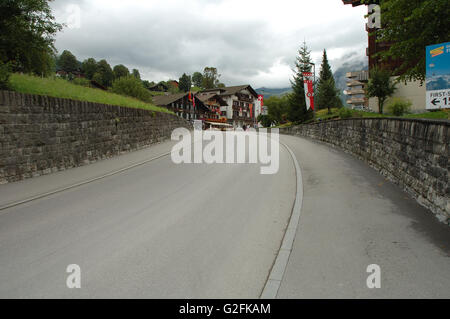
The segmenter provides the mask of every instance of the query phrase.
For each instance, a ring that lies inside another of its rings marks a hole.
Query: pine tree
[[[293,122],[303,122],[312,118],[313,114],[312,110],[307,110],[305,96],[303,78],[302,72],[311,72],[312,67],[311,62],[310,52],[307,47],[305,41],[303,45],[298,52],[298,56],[296,60],[294,72],[295,72],[293,80],[291,80],[291,83],[293,91],[290,97],[289,102],[289,106],[288,119]]]
[[[324,51],[319,80],[318,81],[316,97],[316,104],[318,109],[328,108],[328,113],[331,113],[331,108],[341,107],[342,103],[339,97],[339,90],[336,89],[335,82],[330,65],[329,64],[325,48]]]

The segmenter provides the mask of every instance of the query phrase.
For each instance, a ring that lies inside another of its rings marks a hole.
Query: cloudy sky
[[[70,50],[80,60],[90,57],[98,59],[105,58],[112,66],[120,64],[139,69],[143,79],[156,81],[179,78],[183,72],[190,74],[196,71],[202,71],[205,66],[217,67],[221,76],[220,80],[227,85],[250,84],[256,88],[262,86],[276,88],[289,86],[289,80],[292,76],[292,69],[298,49],[304,40],[312,51],[312,59],[320,66],[322,50],[326,48],[333,70],[349,59],[364,59],[367,40],[364,15],[367,9],[363,7],[354,8],[343,4],[341,0],[156,0],[56,0],[51,3],[57,21],[68,25],[56,38],[56,47],[60,53],[65,49]]]

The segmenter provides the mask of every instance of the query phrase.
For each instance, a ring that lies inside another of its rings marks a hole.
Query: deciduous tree
[[[51,12],[51,8],[46,0],[2,0],[0,3],[0,60],[6,63],[10,62],[14,71],[33,72],[40,75],[44,74],[48,74],[53,71],[53,58],[56,51],[54,47],[54,38],[57,32],[61,30],[63,26],[57,23]]]
[[[188,92],[191,88],[191,78],[190,76],[183,73],[183,74],[179,79],[179,90],[183,92]]]
[[[79,63],[76,58],[70,51],[66,50],[64,50],[58,60],[58,67],[62,70],[68,73],[72,73],[79,70]]]
[[[375,68],[370,71],[370,76],[367,87],[367,93],[369,97],[378,97],[379,114],[383,114],[383,107],[385,102],[387,98],[393,94],[396,90],[395,83],[391,81],[390,76],[391,78],[391,74],[389,71],[379,68]]]
[[[192,76],[192,81],[194,85],[198,87],[202,87],[203,76],[202,73],[198,72],[194,72]]]
[[[93,79],[94,74],[97,72],[97,63],[95,59],[93,58],[89,58],[85,60],[84,60],[81,67],[84,75],[87,79]]]
[[[132,75],[136,78],[140,80],[141,78],[139,71],[137,69],[133,69],[132,71]]]
[[[387,61],[391,59],[403,62],[398,69],[393,71],[396,74],[401,74],[401,80],[408,80],[414,79],[424,81],[426,72],[425,47],[428,45],[436,44],[449,41],[450,19],[450,8],[448,0],[380,0],[381,12],[381,23],[382,28],[376,31],[378,41],[391,44],[389,50],[379,53],[382,60]]]
[[[217,68],[213,67],[205,67],[204,69],[202,82],[202,86],[205,90],[206,89],[216,88],[220,82],[219,83],[219,79],[221,75],[217,73]]]
[[[105,86],[110,87],[112,84],[114,78],[114,74],[113,71],[107,61],[103,59],[104,60],[100,60],[97,64],[97,69],[96,73],[100,74],[100,78],[98,76],[96,80],[100,79],[100,85],[101,84]]]
[[[121,78],[122,77],[126,77],[130,75],[129,69],[125,66],[121,64],[119,65],[114,66],[113,70],[115,79]]]

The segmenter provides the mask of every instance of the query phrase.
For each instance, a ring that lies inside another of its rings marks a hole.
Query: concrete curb
[[[262,299],[275,299],[277,295],[292,250],[295,237],[298,227],[301,211],[303,200],[303,187],[302,176],[300,166],[292,150],[285,144],[280,142],[289,152],[294,163],[297,178],[296,185],[296,197],[290,220],[279,251],[268,278],[260,297]]]

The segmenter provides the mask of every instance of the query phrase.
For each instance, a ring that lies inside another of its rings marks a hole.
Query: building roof
[[[154,96],[152,100],[155,105],[160,106],[169,106],[170,104],[182,99],[188,95],[189,95],[189,92],[184,92],[180,93],[167,95]],[[203,108],[207,109],[206,107],[200,99],[194,95],[194,97],[196,100],[196,105],[198,105]]]
[[[377,0],[370,1],[367,3],[361,3],[361,0],[342,0],[344,4],[345,5],[350,4],[354,7],[361,5],[373,4],[377,4],[380,2]]]
[[[189,94],[184,92],[183,93],[179,93],[175,94],[167,95],[154,96],[153,99],[153,103],[159,106],[166,106],[181,99],[187,95]]]
[[[257,99],[258,95],[256,92],[250,85],[246,84],[247,85],[232,86],[228,87],[218,88],[208,89],[200,91],[200,92],[204,92],[219,91],[221,96],[223,96],[232,95],[237,93],[242,90],[246,89],[250,91],[250,93],[256,97]]]
[[[363,70],[359,71],[347,72],[346,77],[350,79],[363,82],[367,82],[369,78],[369,72],[366,70]]]
[[[198,99],[204,103],[211,99],[214,99],[218,101],[220,106],[226,106],[227,104],[220,96],[214,92],[200,92],[195,95]]]
[[[221,93],[221,95],[232,95],[237,93],[242,90],[246,89],[250,91],[250,93],[256,97],[257,99],[258,95],[249,84],[246,85],[234,86],[230,87],[226,87],[224,88],[225,92]]]
[[[159,86],[163,86],[165,90],[166,89],[167,90],[168,88],[167,84],[162,81],[150,87],[149,90],[152,90],[158,88]]]

